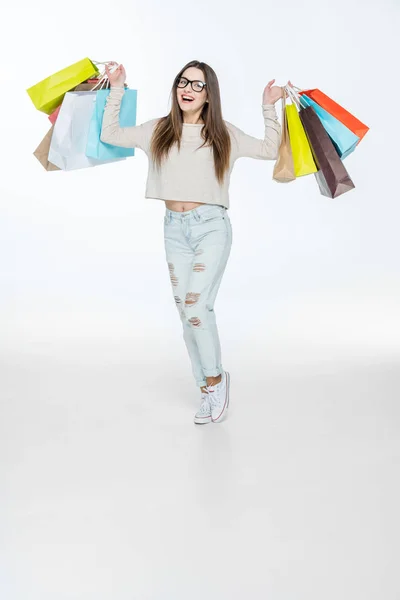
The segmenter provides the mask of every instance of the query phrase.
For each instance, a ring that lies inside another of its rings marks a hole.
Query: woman
[[[272,161],[277,158],[281,131],[274,105],[282,95],[282,87],[273,86],[274,80],[269,82],[263,92],[262,111],[265,127],[264,140],[251,137],[222,118],[219,84],[214,70],[206,63],[191,60],[177,75],[172,86],[172,109],[167,116],[150,120],[138,126],[121,128],[119,124],[119,114],[126,76],[123,64],[113,71],[106,67],[111,89],[106,103],[100,141],[118,146],[141,148],[149,157],[149,167],[145,197],[165,200],[164,232],[166,259],[168,264],[174,299],[183,325],[183,335],[191,361],[194,378],[201,391],[200,407],[194,418],[195,423],[219,422],[225,417],[229,402],[230,374],[222,368],[220,345],[214,309],[215,300],[228,259],[232,241],[232,229],[227,210],[229,206],[228,191],[230,176],[235,160],[243,156]]]

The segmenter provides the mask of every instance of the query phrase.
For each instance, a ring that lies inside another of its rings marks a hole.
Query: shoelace
[[[209,395],[209,398],[212,409],[213,408],[219,405],[220,401],[220,395],[219,393],[221,388],[220,388],[219,384],[214,384],[216,385],[212,385],[206,386],[206,389]]]
[[[201,404],[198,412],[201,414],[208,414],[209,410],[209,398],[207,392],[202,392],[202,402]]]

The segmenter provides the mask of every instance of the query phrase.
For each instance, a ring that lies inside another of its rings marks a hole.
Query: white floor
[[[49,344],[6,353],[1,359],[1,598],[5,600],[211,600],[398,600],[400,596],[399,561],[400,507],[400,360],[385,356],[349,357],[343,351],[330,356],[326,348],[276,353],[272,347],[259,350],[239,346],[224,365],[231,373],[231,409],[226,422],[195,427],[192,420],[199,399],[183,347],[175,352],[131,344]]]

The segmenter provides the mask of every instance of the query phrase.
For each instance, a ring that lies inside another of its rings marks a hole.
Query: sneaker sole
[[[211,418],[212,422],[215,423],[221,422],[224,418],[228,409],[229,405],[229,395],[230,381],[230,377],[229,373],[225,371],[226,377],[226,396],[224,406],[219,416],[215,419]]]
[[[195,417],[194,419],[194,423],[197,424],[205,424],[210,423],[212,419],[211,416],[209,417],[203,417],[205,418],[199,417]]]

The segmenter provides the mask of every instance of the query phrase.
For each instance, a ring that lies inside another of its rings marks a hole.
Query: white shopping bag
[[[96,98],[96,92],[80,91],[82,92],[69,92],[65,94],[54,128],[48,157],[48,161],[65,171],[91,167],[127,159],[125,157],[108,160],[100,160],[87,157],[85,153],[91,118],[95,108]]]

